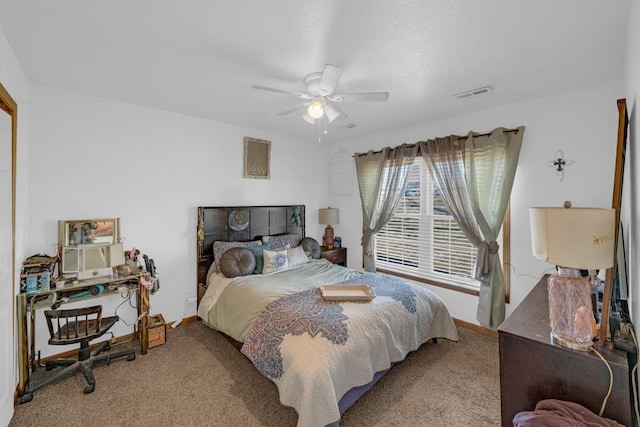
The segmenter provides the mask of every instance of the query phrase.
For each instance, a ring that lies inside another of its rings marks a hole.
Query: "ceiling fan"
[[[256,85],[251,86],[255,89],[294,95],[304,101],[289,109],[276,114],[285,115],[304,109],[303,119],[313,125],[324,117],[329,124],[340,117],[347,117],[346,113],[335,104],[354,102],[374,102],[387,101],[389,97],[389,92],[342,93],[334,93],[340,77],[343,71],[340,67],[326,63],[323,72],[315,72],[307,75],[303,80],[307,88],[307,92],[292,91]]]

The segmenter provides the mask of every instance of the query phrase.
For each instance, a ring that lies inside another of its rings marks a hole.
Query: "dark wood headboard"
[[[289,206],[239,206],[217,207],[198,207],[197,248],[197,270],[198,304],[201,298],[208,270],[213,261],[213,241],[246,241],[259,239],[263,236],[286,234],[299,234],[301,238],[305,237],[305,205],[291,205]]]

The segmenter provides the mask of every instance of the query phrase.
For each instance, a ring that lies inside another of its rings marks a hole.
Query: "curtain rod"
[[[503,130],[503,133],[513,133],[517,134],[519,131],[518,127],[514,129],[507,129]],[[491,132],[487,133],[475,135],[473,136],[477,137],[485,137],[489,136],[493,133]],[[468,138],[467,136],[459,136],[458,135],[457,140],[464,140]],[[352,157],[360,156],[365,155],[369,152],[366,153],[355,153]],[[418,142],[411,144],[407,144],[408,148],[414,145],[419,144],[419,142]],[[376,150],[378,151],[373,151],[373,154],[377,154],[382,152],[382,150]]]

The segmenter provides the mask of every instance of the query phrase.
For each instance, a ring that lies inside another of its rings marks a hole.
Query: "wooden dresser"
[[[580,404],[598,414],[608,389],[609,381],[609,372],[601,359],[595,353],[576,351],[551,344],[547,292],[547,275],[536,284],[530,293],[506,320],[498,327],[499,339],[501,408],[502,426],[512,426],[513,417],[520,411],[533,410],[538,401],[551,398],[570,401]],[[596,341],[594,348],[607,360],[613,372],[613,388],[603,415],[627,426],[632,426],[632,393],[626,352],[614,349],[611,343],[602,344]]]

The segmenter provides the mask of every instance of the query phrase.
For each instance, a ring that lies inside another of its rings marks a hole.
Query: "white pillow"
[[[265,274],[288,269],[289,267],[287,255],[287,249],[279,251],[273,251],[265,250],[263,251],[264,261],[262,273]]]
[[[287,253],[288,263],[289,268],[295,267],[309,262],[309,259],[304,250],[302,246],[298,246],[291,249],[287,249]]]

